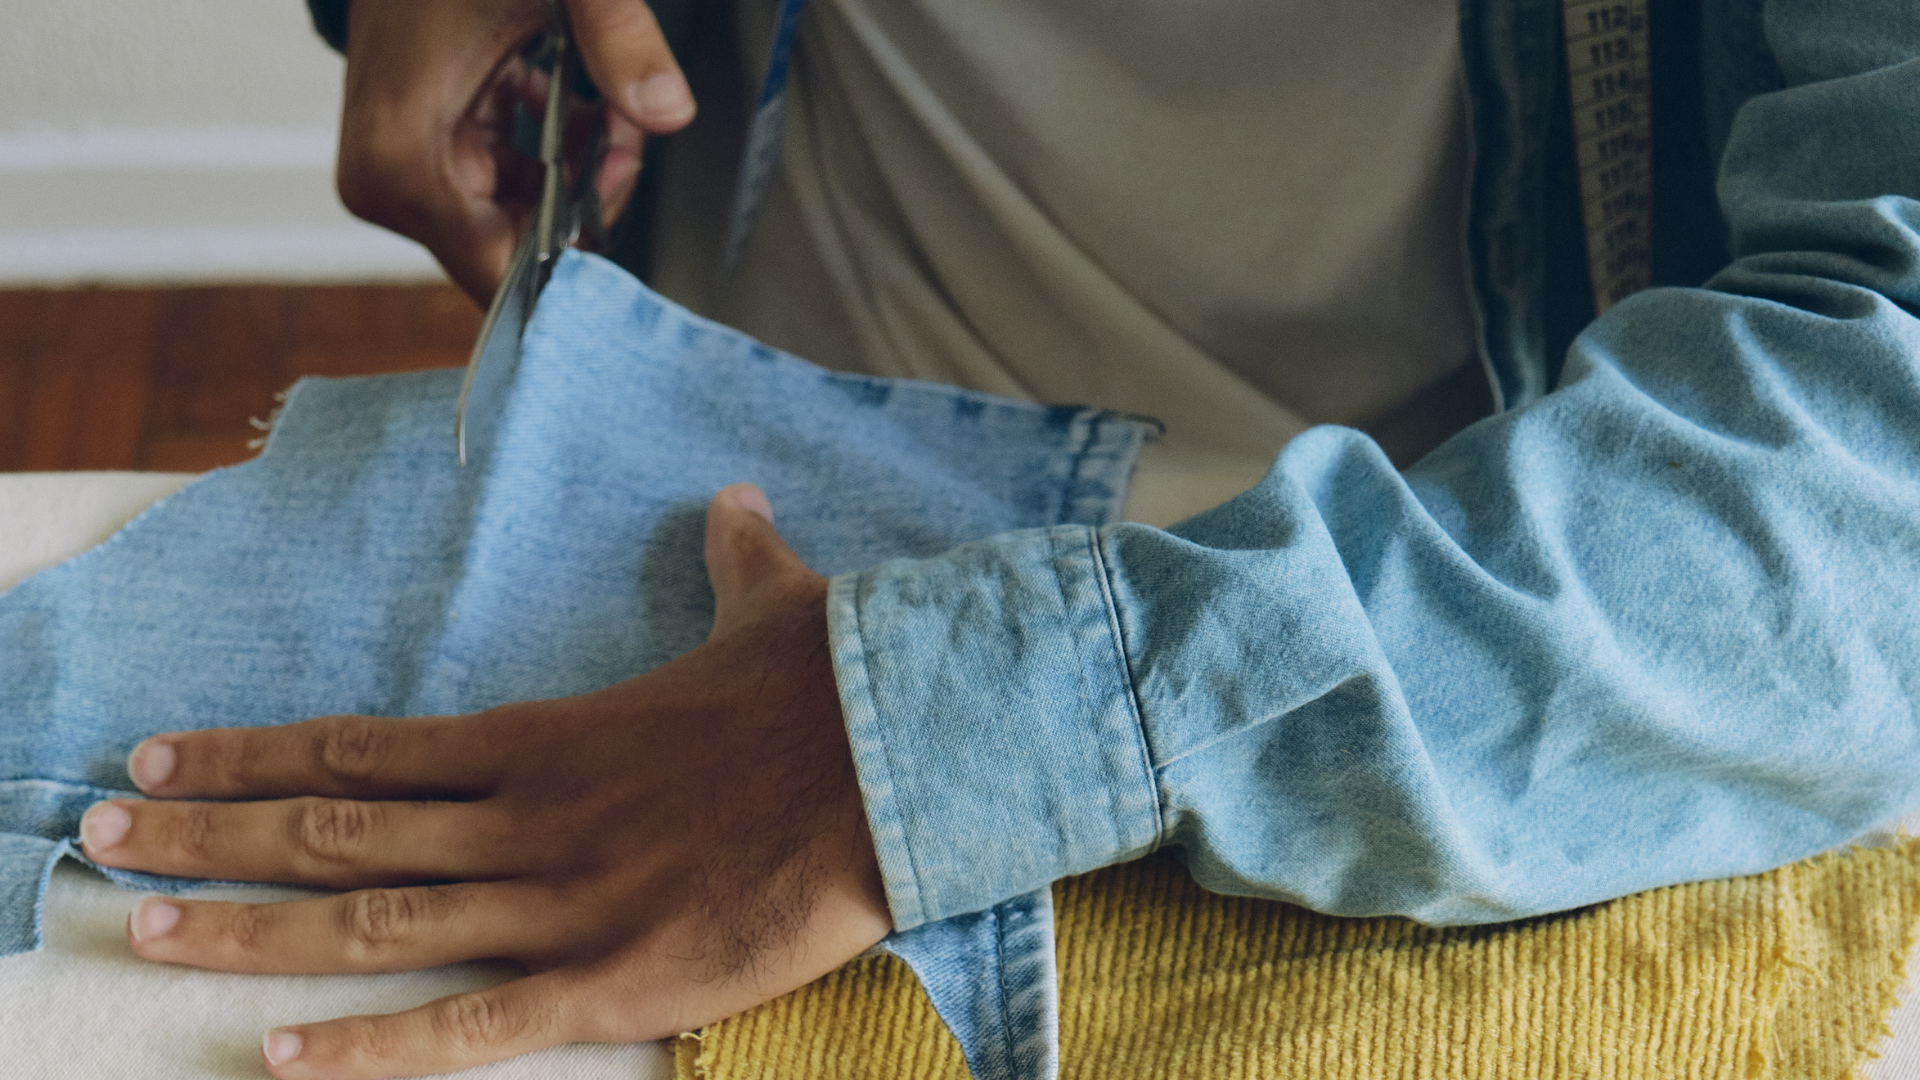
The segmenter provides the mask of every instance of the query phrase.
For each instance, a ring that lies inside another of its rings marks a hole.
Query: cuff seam
[[[857,595],[863,574],[856,572],[839,575],[830,580],[828,602],[830,650],[859,783],[896,932],[910,929],[927,921],[918,886],[919,872],[897,803],[896,768],[886,739],[882,736],[868,663]],[[879,784],[869,784],[868,779],[877,769]]]
[[[1146,736],[1144,710],[1137,688],[1112,580],[1113,567],[1105,552],[1103,529],[1089,529],[1089,544],[1121,682],[1125,694],[1135,739],[1149,793],[1154,830],[1149,852],[1158,850],[1162,846],[1165,833],[1163,805],[1151,746]]]

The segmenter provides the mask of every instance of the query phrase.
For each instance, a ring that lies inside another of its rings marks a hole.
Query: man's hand
[[[747,484],[719,492],[709,507],[705,553],[718,608],[708,641],[663,668],[597,693],[455,717],[392,719],[340,716],[277,727],[156,735],[133,750],[128,769],[149,800],[116,800],[91,807],[81,825],[86,855],[104,865],[184,876],[293,883],[356,890],[332,897],[265,905],[149,898],[128,919],[132,949],[147,958],[234,972],[319,973],[403,970],[479,958],[514,958],[533,973],[489,990],[445,998],[404,1013],[279,1028],[265,1039],[268,1065],[278,1078],[371,1078],[453,1071],[567,1041],[634,1041],[661,1038],[721,1019],[810,981],[862,952],[889,931],[890,919],[839,708],[826,642],[825,580],[809,571],[775,533],[764,495]]]
[[[354,214],[417,240],[429,248],[455,282],[484,307],[494,292],[539,192],[539,168],[511,149],[512,100],[544,100],[545,77],[527,71],[516,53],[548,20],[545,0],[352,0],[348,25],[346,86],[336,182],[343,201]],[[596,182],[609,224],[624,207],[636,181],[644,135],[671,133],[691,122],[696,105],[648,5],[641,0],[567,0],[567,8],[588,74],[604,93],[608,151]]]

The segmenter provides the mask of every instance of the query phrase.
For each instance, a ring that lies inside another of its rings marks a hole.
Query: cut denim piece
[[[597,689],[656,667],[704,640],[714,608],[702,557],[705,504],[717,488],[745,479],[767,491],[784,537],[813,569],[831,575],[1013,529],[1063,523],[1098,525],[1116,513],[1143,429],[1093,409],[1036,406],[939,386],[828,373],[681,310],[597,257],[568,254],[531,321],[513,388],[468,468],[457,467],[450,437],[458,371],[298,383],[260,458],[191,483],[91,552],[31,578],[0,597],[0,954],[36,948],[38,899],[54,860],[73,851],[80,813],[98,799],[132,794],[124,757],[141,738],[167,730],[283,723],[336,712],[392,716],[458,713]],[[1055,1058],[1050,909],[1043,893],[897,938],[890,947],[928,978],[935,1002],[990,1078],[1048,1076]],[[114,872],[117,880],[170,892],[194,883]]]
[[[956,1037],[975,1080],[1051,1080],[1059,1069],[1058,998],[1052,895],[1050,886],[999,904],[985,911],[929,923],[891,935],[878,947],[902,959],[912,968],[940,1016]],[[989,955],[998,957],[989,969],[980,958]]]

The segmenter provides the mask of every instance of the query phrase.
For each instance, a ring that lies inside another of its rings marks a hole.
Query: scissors
[[[459,463],[466,464],[470,417],[494,415],[517,368],[524,329],[561,253],[587,230],[600,249],[605,247],[598,193],[593,181],[605,150],[603,126],[596,119],[587,158],[570,182],[563,148],[569,96],[591,103],[599,98],[571,45],[569,25],[562,0],[549,0],[549,25],[521,54],[529,66],[550,72],[543,117],[536,130],[523,102],[515,102],[514,144],[525,156],[536,157],[543,167],[543,183],[536,212],[516,246],[503,281],[492,299],[464,374],[456,406],[455,439]]]

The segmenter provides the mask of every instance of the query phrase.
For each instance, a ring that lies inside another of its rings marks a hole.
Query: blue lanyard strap
[[[797,25],[808,0],[781,0],[777,27],[759,98],[749,128],[731,212],[723,258],[723,270],[730,271],[750,234],[781,151],[784,128],[785,100],[789,71]]]

